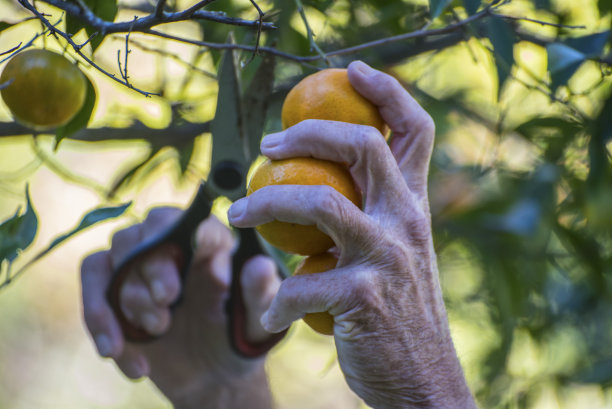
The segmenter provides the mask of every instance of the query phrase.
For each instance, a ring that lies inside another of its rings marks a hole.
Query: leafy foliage
[[[28,247],[33,241],[37,232],[38,220],[37,216],[32,206],[29,191],[26,187],[26,208],[22,215],[19,208],[11,218],[4,221],[0,226],[0,264],[7,260],[10,264],[17,258],[20,252]]]
[[[323,54],[375,40],[388,39],[427,27],[432,29],[447,28],[467,17],[472,22],[435,35],[380,42],[377,46],[299,64],[277,56],[276,61],[276,87],[269,99],[269,118],[249,118],[251,127],[277,131],[280,104],[287,90],[304,75],[331,62],[338,67],[358,58],[396,75],[431,114],[437,125],[437,139],[432,166],[430,189],[436,242],[450,315],[478,347],[468,367],[473,387],[482,407],[527,407],[538,398],[538,387],[550,388],[562,396],[564,389],[580,383],[608,389],[612,383],[612,320],[610,316],[612,267],[612,98],[610,26],[612,2],[605,0],[578,5],[570,0],[522,2],[463,0],[398,1],[394,0],[301,0],[307,21],[302,20],[296,1],[272,0],[265,2],[266,21],[273,21],[277,30],[263,33],[261,44],[295,56],[318,56],[313,41]],[[170,147],[178,151],[180,172],[186,176],[195,153],[193,141],[177,143],[170,134],[163,143],[148,141],[149,154],[108,183],[109,197],[125,186],[138,187],[170,156],[162,154]],[[33,240],[35,215],[29,207],[0,225],[2,257],[11,261]],[[193,38],[223,43],[231,30],[240,44],[254,44],[256,31],[200,20]],[[252,17],[256,14],[249,1],[212,2],[208,8],[226,16]],[[117,13],[115,1],[86,0],[97,16],[112,22]],[[79,115],[79,121],[58,132],[57,143],[87,124],[93,105]],[[197,104],[197,97],[163,91],[161,99],[170,104]],[[66,16],[68,29],[71,35],[84,28],[88,35],[95,34],[77,18]],[[258,56],[241,71],[245,80],[252,78],[264,59]],[[52,243],[49,250],[89,225],[90,218]],[[210,68],[213,72],[221,53],[204,49]],[[524,356],[529,349],[537,359],[528,367],[516,367],[532,358]],[[119,208],[94,214],[93,219],[123,211]],[[172,125],[188,121],[179,111]],[[545,26],[522,18],[547,20]],[[577,30],[564,24],[581,24],[586,28]],[[92,37],[94,51],[102,36]],[[172,82],[175,70],[163,79]],[[132,63],[132,74],[135,78],[138,68]],[[196,121],[211,119],[202,114]],[[599,16],[583,22],[584,16]],[[244,52],[243,62],[252,55]],[[314,31],[309,36],[306,24]]]

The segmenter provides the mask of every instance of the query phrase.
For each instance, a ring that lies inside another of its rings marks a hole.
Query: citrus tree
[[[47,49],[63,56],[84,74],[85,98],[69,121],[44,131],[14,117],[5,106],[0,114],[0,152],[18,145],[23,159],[7,169],[0,163],[0,188],[8,198],[0,209],[0,289],[8,295],[37,262],[94,224],[117,217],[132,220],[145,212],[137,206],[148,186],[163,175],[188,192],[207,174],[209,127],[217,92],[216,71],[222,50],[234,50],[240,58],[242,83],[247,83],[259,65],[275,63],[275,87],[269,103],[265,132],[281,130],[280,106],[291,87],[308,74],[325,67],[343,67],[356,58],[396,76],[434,117],[438,133],[430,175],[430,202],[443,286],[458,350],[473,392],[483,407],[576,407],[588,394],[591,407],[611,405],[609,385],[612,380],[612,324],[609,312],[612,301],[612,79],[612,3],[606,0],[352,0],[206,0],[202,1],[28,0],[0,0],[0,70],[30,49]],[[46,242],[33,245],[38,231],[51,222],[41,214],[46,202],[32,199],[37,173],[50,172],[95,194],[96,204],[78,215],[75,226],[57,226]],[[81,158],[111,149],[126,152],[102,180],[62,161],[62,152],[77,149]],[[32,112],[33,106],[16,101],[23,113]],[[2,78],[1,91],[9,90],[12,80]],[[63,98],[56,103],[67,107],[73,98]]]

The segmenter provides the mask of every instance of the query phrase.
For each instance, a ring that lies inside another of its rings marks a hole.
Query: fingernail
[[[112,353],[112,345],[109,337],[105,334],[99,334],[95,337],[94,341],[96,345],[98,351],[101,356],[106,357],[110,357]]]
[[[142,318],[142,324],[145,329],[150,333],[154,333],[157,332],[159,325],[160,322],[156,315],[151,313],[146,313]]]
[[[247,204],[247,199],[243,198],[233,203],[228,212],[228,216],[230,223],[232,223],[240,218],[244,212],[246,208]]]
[[[268,332],[272,332],[269,322],[269,314],[267,310],[261,317],[260,319],[260,323],[263,328]]]
[[[143,357],[136,357],[131,363],[127,373],[126,373],[130,378],[137,379],[141,378],[148,375],[150,371],[149,365]]]
[[[267,150],[272,149],[280,145],[284,138],[285,134],[285,132],[277,132],[279,133],[274,133],[266,135],[262,140],[261,143],[260,147],[262,150]]]
[[[352,65],[355,66],[355,69],[365,76],[370,76],[374,74],[375,70],[363,62],[358,60],[358,61],[353,62]]]
[[[160,280],[155,279],[151,284],[151,289],[153,298],[155,302],[159,303],[163,303],[166,299],[167,293],[164,285],[161,280]]]

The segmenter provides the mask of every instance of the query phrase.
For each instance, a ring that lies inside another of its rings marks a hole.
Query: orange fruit
[[[293,275],[320,273],[336,268],[338,260],[332,253],[324,253],[304,258],[296,268]],[[304,322],[317,332],[327,335],[333,335],[334,331],[334,319],[332,315],[327,312],[318,312],[316,313],[307,313],[303,318]]]
[[[346,166],[333,162],[312,158],[301,157],[275,161],[267,160],[254,170],[253,174],[248,186],[247,196],[267,185],[329,185],[345,196],[357,206],[361,208],[361,197]],[[314,225],[303,225],[276,220],[257,226],[257,230],[263,238],[273,245],[286,252],[307,255],[319,254],[326,251],[334,245],[333,240]]]
[[[339,121],[376,127],[384,135],[386,131],[386,126],[376,106],[356,91],[352,86],[349,81],[346,69],[339,69],[333,68],[319,71],[304,78],[289,92],[283,104],[281,116],[282,124],[284,130],[306,119],[318,119]]]
[[[0,77],[0,84],[11,83],[0,91],[2,98],[17,121],[34,129],[43,130],[49,129],[64,125],[70,121],[79,111],[83,106],[86,95],[86,80],[77,66],[61,55],[48,50],[38,49],[33,49],[17,54],[8,62]]]

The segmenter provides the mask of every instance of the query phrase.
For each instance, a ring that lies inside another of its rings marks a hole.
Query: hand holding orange
[[[307,119],[316,119],[331,120],[373,126],[384,134],[386,130],[386,125],[376,106],[358,93],[350,83],[346,69],[325,69],[302,79],[287,95],[282,108],[282,120],[283,128],[287,128]],[[354,183],[346,166],[340,164],[314,158],[293,158],[280,161],[267,161],[255,170],[248,188],[247,195],[267,185],[330,185],[361,208],[361,195]],[[308,226],[278,221],[274,221],[257,226],[258,232],[271,244],[287,252],[305,255],[312,255],[324,252],[334,245],[332,239],[312,225]]]

